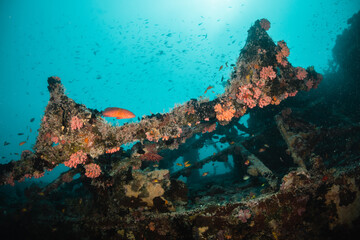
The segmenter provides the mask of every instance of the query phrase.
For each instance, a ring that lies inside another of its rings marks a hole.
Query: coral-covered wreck
[[[7,212],[1,215],[1,230],[23,238],[132,239],[335,239],[339,236],[346,237],[358,231],[360,211],[359,125],[354,123],[357,116],[346,118],[348,122],[343,122],[343,115],[332,112],[324,107],[326,92],[317,88],[323,77],[312,68],[293,67],[287,59],[290,53],[285,41],[274,42],[267,33],[271,23],[264,19],[258,21],[249,29],[247,41],[239,56],[224,93],[213,101],[192,99],[168,113],[145,116],[138,122],[115,127],[105,121],[101,112],[77,103],[64,94],[64,88],[59,77],[49,77],[48,82],[50,97],[41,125],[34,152],[24,151],[20,159],[0,166],[1,183],[11,185],[30,177],[41,177],[45,170],[49,171],[61,163],[72,168],[53,182],[43,187],[33,185],[25,190],[27,200],[12,205],[4,200],[0,208]],[[199,171],[204,165],[213,162],[228,162],[233,160],[230,173],[221,175],[208,175]],[[200,160],[198,151],[205,146],[213,146],[218,150],[212,155]],[[177,171],[168,171],[179,157],[184,157],[184,167]],[[250,113],[248,128],[238,121],[245,113]],[[179,180],[180,175],[187,178],[186,182]],[[123,146],[131,143],[131,147],[127,150]],[[338,107],[334,101],[332,108]]]

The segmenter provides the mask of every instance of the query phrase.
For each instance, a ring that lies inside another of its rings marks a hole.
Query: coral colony
[[[100,111],[79,104],[64,94],[64,87],[59,77],[48,77],[48,87],[50,99],[41,123],[34,151],[23,151],[20,160],[1,165],[1,184],[15,186],[26,178],[38,178],[62,163],[70,169],[47,186],[39,187],[33,184],[26,192],[29,201],[24,204],[24,210],[11,210],[1,221],[11,230],[13,225],[21,226],[22,233],[33,237],[38,230],[45,236],[84,239],[310,239],[338,231],[340,226],[349,226],[360,214],[359,168],[352,168],[349,161],[335,174],[335,159],[331,160],[329,154],[339,148],[345,149],[341,143],[333,143],[329,138],[336,135],[353,139],[345,129],[318,127],[308,121],[301,110],[292,110],[286,106],[299,93],[310,95],[324,78],[311,67],[293,67],[288,59],[290,51],[285,41],[274,42],[267,33],[271,23],[265,19],[256,21],[248,31],[248,38],[235,64],[224,93],[211,101],[204,99],[192,99],[167,113],[144,116],[138,121],[114,127],[106,121],[104,117],[129,118],[136,117],[129,110],[113,107]],[[230,173],[219,175],[199,172],[203,166],[222,162],[231,169]],[[206,146],[211,146],[217,151],[201,160],[198,150]],[[246,113],[250,113],[249,128],[238,122]],[[354,148],[347,144],[347,159],[351,158]],[[127,144],[132,144],[127,151],[123,146]],[[346,157],[339,153],[337,157]]]

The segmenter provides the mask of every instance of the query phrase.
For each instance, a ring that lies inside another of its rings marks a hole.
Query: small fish
[[[328,180],[328,176],[326,175],[324,175],[322,179],[322,182],[326,182]]]
[[[251,177],[247,175],[244,175],[243,180],[245,181],[249,179]]]
[[[4,146],[6,146],[10,144],[9,142],[5,141],[4,142]]]
[[[243,163],[247,166],[251,163],[249,162],[251,161],[247,160]]]
[[[45,195],[44,192],[39,192],[38,195],[43,196]]]
[[[23,141],[19,143],[19,146],[21,146],[25,144],[26,142],[27,141]]]
[[[186,167],[190,167],[192,165],[188,163],[188,164],[183,165]]]
[[[228,62],[227,63],[226,61],[225,66],[228,67]]]
[[[27,208],[22,208],[21,212],[22,211],[23,212],[27,212]]]
[[[35,118],[31,118],[30,121],[30,122],[34,122]]]
[[[183,164],[185,165],[189,163],[189,161],[187,161]]]
[[[181,167],[184,166],[180,163],[176,163],[176,165]]]
[[[125,109],[114,107],[108,107],[110,108],[106,108],[102,113],[103,116],[106,117],[116,117],[116,119],[124,119],[133,118],[136,116],[133,113]]]
[[[205,95],[207,92],[207,91],[215,87],[210,85],[206,88],[206,89],[204,93]]]
[[[18,133],[17,135],[22,136],[20,135],[24,135],[24,133]]]
[[[273,231],[272,233],[275,240],[278,240],[278,236],[277,236],[276,232]]]
[[[221,65],[219,69],[219,71],[223,69],[223,65]]]
[[[264,147],[269,148],[269,145],[268,144],[264,144]]]
[[[265,148],[261,148],[260,147],[259,152],[263,152],[267,150]]]
[[[203,176],[207,176],[209,172],[205,172],[201,175]]]
[[[160,181],[157,179],[153,179],[152,182],[154,183],[158,183]]]
[[[158,164],[154,164],[153,167],[156,168],[160,166]]]

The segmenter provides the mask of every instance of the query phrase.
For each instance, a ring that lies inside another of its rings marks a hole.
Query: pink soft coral
[[[298,67],[296,68],[297,72],[296,77],[300,80],[302,80],[306,78],[307,76],[307,72],[304,68],[300,67]]]
[[[141,155],[140,159],[144,161],[147,161],[158,162],[164,158],[158,154],[154,152],[149,152],[147,153],[146,153],[142,155]]]
[[[81,129],[83,125],[83,124],[82,120],[77,117],[78,116],[73,116],[71,120],[71,128],[72,130]]]
[[[240,209],[239,214],[238,212],[237,216],[241,221],[242,223],[246,223],[249,218],[251,218],[251,214],[249,209],[244,209],[246,210]]]
[[[310,79],[306,82],[307,90],[308,91],[313,87],[314,83],[314,81]]]
[[[266,19],[264,18],[260,20],[260,25],[263,29],[267,31],[268,29],[269,31],[270,26],[270,22]]]
[[[90,164],[85,165],[85,171],[86,169],[85,175],[90,178],[96,178],[101,175],[101,170],[100,166],[94,163],[90,163]]]
[[[263,95],[260,99],[258,104],[260,108],[264,108],[263,107],[268,105],[270,104],[272,99],[270,99],[272,98],[266,95]]]
[[[250,108],[254,108],[255,107],[257,103],[256,100],[260,97],[261,93],[262,93],[260,88],[256,87],[252,87],[254,86],[251,84],[247,84],[240,87],[239,88],[239,92],[236,96],[236,97]]]
[[[287,57],[289,56],[290,52],[288,47],[285,41],[281,40],[283,41],[278,41],[278,43],[277,43],[281,50],[280,51],[281,55],[286,58]]]
[[[216,123],[214,123],[214,124],[206,126],[204,128],[202,131],[202,133],[211,132],[215,130],[216,128]]]
[[[276,55],[276,59],[278,63],[285,67],[287,64],[288,63],[286,59],[289,56],[290,52],[290,51],[285,42],[286,41],[278,41],[278,43],[277,44],[279,49]]]
[[[68,167],[72,167],[76,168],[78,164],[84,164],[86,162],[87,158],[87,154],[81,150],[77,152],[72,154],[70,157],[70,160],[64,162],[64,165]]]
[[[267,66],[269,67],[263,67],[260,73],[260,76],[261,78],[267,80],[265,79],[270,78],[272,81],[276,76],[276,75],[275,71],[274,71],[272,66]]]

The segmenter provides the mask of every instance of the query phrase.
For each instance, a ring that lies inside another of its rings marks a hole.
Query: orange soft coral
[[[216,116],[219,121],[227,121],[225,122],[231,121],[232,117],[233,118],[236,111],[234,107],[231,102],[228,102],[223,104],[219,103],[215,105],[214,109],[216,113]]]

